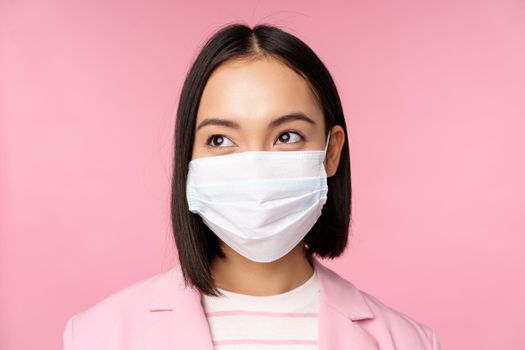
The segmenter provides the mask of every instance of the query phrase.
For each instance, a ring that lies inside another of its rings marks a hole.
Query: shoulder
[[[373,321],[365,324],[363,326],[384,336],[388,335],[389,340],[394,344],[404,344],[412,342],[414,345],[423,346],[429,349],[439,350],[440,348],[436,332],[428,325],[385,303],[377,297],[362,290],[358,290],[368,304],[374,315]]]
[[[330,304],[355,322],[370,335],[375,339],[381,349],[423,349],[440,350],[440,346],[436,332],[428,325],[387,304],[373,294],[360,289],[352,282],[326,266],[317,264],[325,288],[325,292],[330,300]]]
[[[149,309],[156,282],[164,277],[175,272],[175,266],[167,270],[137,281],[108,295],[88,308],[73,315],[69,318],[63,331],[63,341],[64,349],[110,348],[121,340],[116,337],[123,332],[120,328],[126,327],[126,330],[142,329],[150,322],[150,318],[155,317],[155,313],[150,313]]]

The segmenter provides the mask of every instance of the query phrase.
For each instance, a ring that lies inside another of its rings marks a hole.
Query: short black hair
[[[324,114],[325,126],[325,136],[334,125],[340,125],[345,133],[345,141],[336,173],[327,179],[329,190],[321,216],[305,237],[306,253],[308,260],[314,254],[323,258],[334,258],[342,254],[347,245],[351,211],[351,185],[350,162],[347,130],[340,99],[334,82],[328,70],[313,50],[297,37],[276,26],[264,23],[257,24],[253,28],[241,23],[232,23],[222,27],[206,41],[186,76],[181,92],[176,117],[172,180],[171,185],[171,220],[174,238],[185,283],[208,295],[221,295],[213,281],[210,270],[211,263],[214,258],[225,256],[219,244],[220,240],[204,223],[201,217],[189,211],[186,196],[186,185],[188,166],[191,159],[197,110],[206,83],[212,72],[223,62],[233,59],[256,59],[262,57],[269,57],[278,59],[307,80]]]

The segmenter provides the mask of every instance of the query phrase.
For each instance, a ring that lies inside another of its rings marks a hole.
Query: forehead
[[[321,110],[317,103],[314,93],[306,79],[277,59],[269,57],[262,57],[257,59],[247,60],[231,60],[222,64],[212,73],[207,82],[202,95],[196,119],[213,116],[219,117],[229,116],[233,117],[262,119],[290,112],[303,112],[314,118],[321,118]]]

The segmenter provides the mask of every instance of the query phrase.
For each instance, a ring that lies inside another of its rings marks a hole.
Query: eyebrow
[[[271,129],[275,128],[285,123],[297,120],[301,120],[311,124],[316,125],[315,121],[302,112],[293,112],[279,117],[273,120],[268,126]],[[196,130],[198,130],[205,126],[211,125],[215,125],[233,128],[234,129],[239,129],[242,127],[237,123],[228,119],[214,118],[207,118],[200,122]]]

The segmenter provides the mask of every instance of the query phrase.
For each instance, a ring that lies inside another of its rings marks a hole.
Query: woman
[[[320,263],[317,257],[333,258],[341,255],[347,245],[351,206],[350,163],[345,119],[335,85],[327,69],[311,49],[297,37],[271,25],[257,25],[253,29],[241,24],[232,24],[223,28],[210,38],[196,59],[184,83],[177,114],[171,210],[174,235],[180,263],[169,270],[138,282],[111,295],[85,311],[70,318],[63,333],[65,349],[409,349],[440,349],[437,337],[432,329],[387,306],[373,296],[356,288],[352,283]]]

